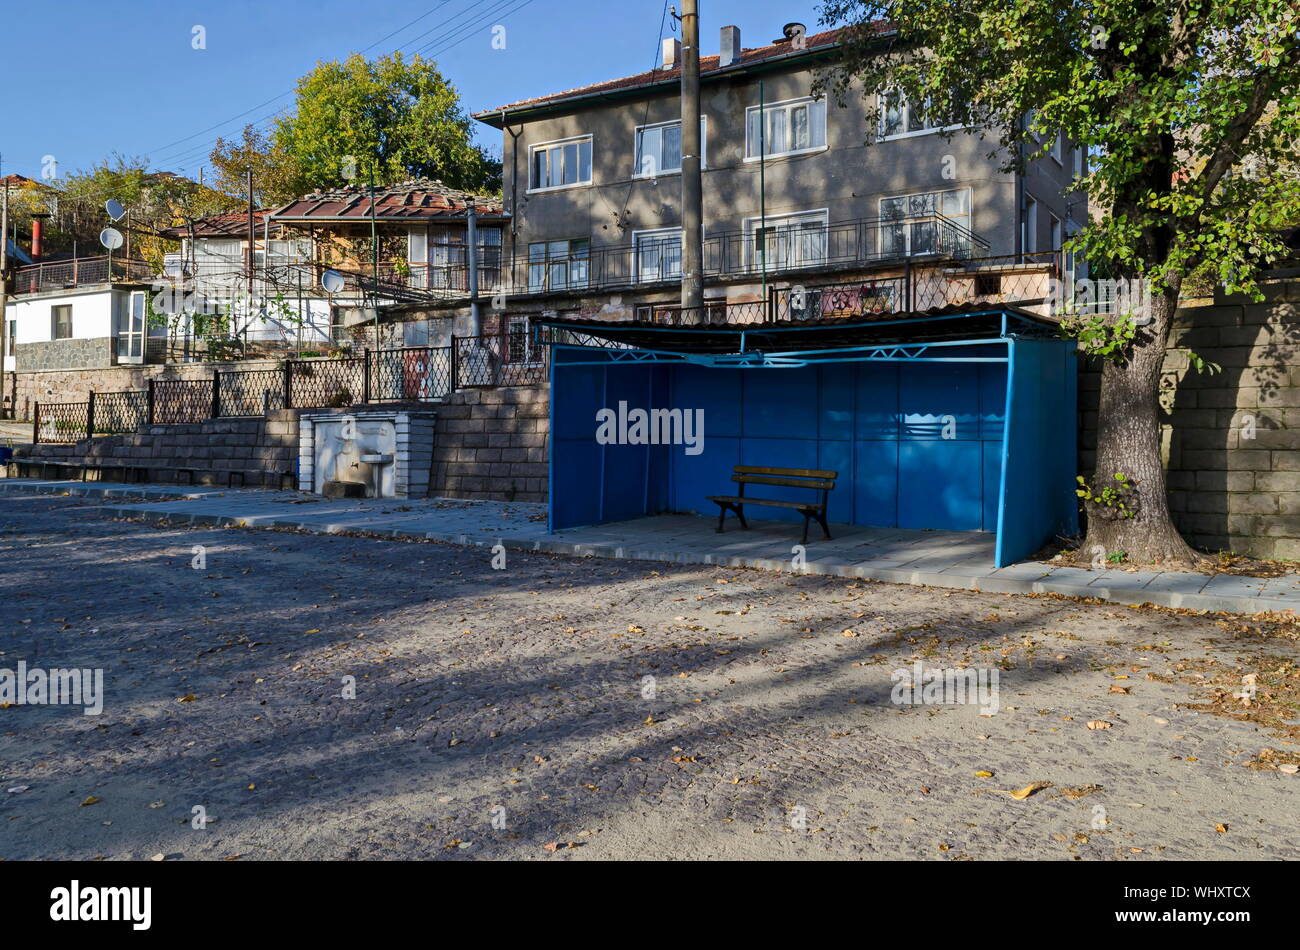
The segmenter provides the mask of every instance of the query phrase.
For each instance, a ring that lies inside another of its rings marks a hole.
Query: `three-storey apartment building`
[[[782,294],[820,284],[867,281],[885,307],[914,308],[1015,292],[1029,301],[1046,293],[1044,275],[1069,265],[1054,252],[1088,213],[1082,195],[1071,190],[1071,180],[1083,171],[1084,155],[1061,138],[1023,172],[1003,171],[993,142],[973,130],[941,129],[921,105],[887,93],[880,103],[859,96],[842,103],[816,94],[817,74],[836,57],[839,30],[808,36],[800,24],[788,24],[781,39],[754,49],[743,48],[737,27],[723,27],[719,53],[701,59],[701,91],[706,302],[781,307]],[[681,272],[681,200],[680,45],[668,39],[660,67],[645,73],[515,102],[475,117],[503,132],[504,208],[510,214],[501,287],[514,310],[626,313],[632,319],[674,301]],[[927,266],[932,276],[924,296],[900,278]],[[868,120],[879,105],[879,122]]]

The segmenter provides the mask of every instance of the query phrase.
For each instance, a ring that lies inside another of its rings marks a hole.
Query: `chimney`
[[[31,223],[31,245],[30,256],[33,262],[38,262],[42,255],[42,250],[44,219],[51,216],[47,213],[33,213]]]
[[[665,38],[662,42],[662,67],[666,69],[671,69],[681,66],[681,42],[673,38]]]
[[[740,30],[736,25],[721,27],[719,67],[724,67],[734,64],[740,60],[742,53]]]

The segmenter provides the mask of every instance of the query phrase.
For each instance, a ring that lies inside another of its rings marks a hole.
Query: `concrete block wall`
[[[460,391],[446,398],[438,409],[429,495],[433,496],[543,502],[548,498],[549,385]]]
[[[260,486],[266,472],[268,487],[279,487],[278,472],[293,473],[298,451],[298,410],[281,410],[263,417],[215,419],[196,424],[146,426],[134,434],[98,437],[71,444],[42,443],[19,448],[15,454],[23,458],[61,462],[81,462],[98,467],[106,480],[125,477],[123,473],[113,473],[114,467],[148,465],[151,481],[182,481],[173,470],[180,468],[195,469],[198,484],[227,484],[230,472],[242,473],[248,487]]]
[[[1167,466],[1170,502],[1176,524],[1193,546],[1213,551],[1228,551],[1266,558],[1300,560],[1300,281],[1277,281],[1264,285],[1265,301],[1256,303],[1243,296],[1221,297],[1179,309],[1162,375],[1163,451]],[[1081,472],[1091,472],[1095,461],[1097,399],[1101,373],[1090,367],[1081,374]],[[1191,367],[1189,351],[1222,367],[1221,373],[1201,374]]]

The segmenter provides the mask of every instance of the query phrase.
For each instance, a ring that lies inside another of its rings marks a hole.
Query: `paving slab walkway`
[[[1001,569],[994,567],[994,539],[990,533],[911,530],[832,525],[832,541],[814,537],[800,550],[797,524],[750,519],[752,530],[742,531],[730,520],[727,532],[716,534],[711,516],[664,515],[548,533],[544,504],[442,499],[329,500],[299,492],[131,485],[123,483],[1,479],[0,495],[42,493],[125,500],[100,509],[108,515],[205,524],[298,529],[318,533],[359,533],[571,555],[715,565],[862,578],[892,583],[1015,594],[1055,594],[1094,598],[1127,605],[1143,604],[1247,614],[1300,608],[1300,573],[1274,578],[1172,571],[1092,570],[1027,560]]]

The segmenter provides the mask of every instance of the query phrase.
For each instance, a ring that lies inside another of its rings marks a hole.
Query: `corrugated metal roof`
[[[882,313],[802,321],[755,323],[712,322],[702,326],[677,326],[649,321],[609,321],[554,317],[535,318],[536,323],[558,330],[569,330],[641,349],[671,352],[734,353],[740,334],[745,334],[747,350],[792,352],[804,349],[818,349],[962,339],[993,339],[1001,334],[1001,314],[1011,314],[1050,333],[1056,330],[1056,321],[1022,308],[1001,304],[969,303],[927,309],[910,313]]]
[[[240,211],[208,215],[194,220],[193,236],[237,239],[248,240],[248,211]],[[191,233],[190,226],[182,224],[161,230],[159,233],[174,240],[180,240],[189,237]],[[262,225],[268,210],[254,210],[254,228],[259,229]]]

